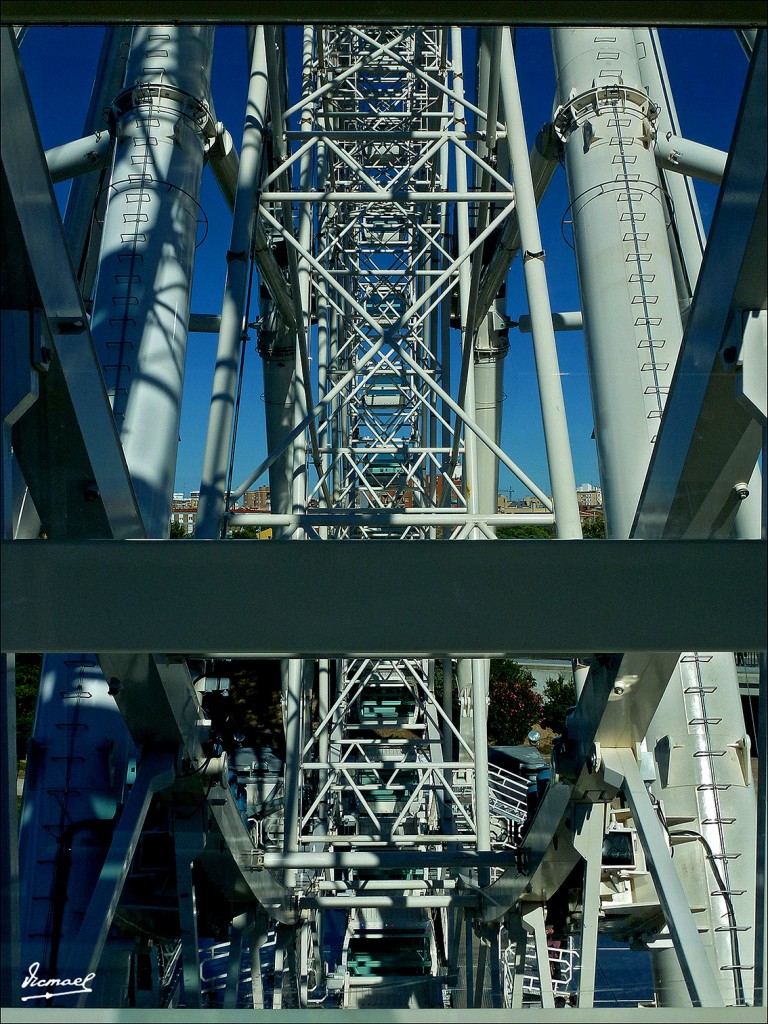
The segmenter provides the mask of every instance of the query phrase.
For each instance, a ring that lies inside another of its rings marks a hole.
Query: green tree
[[[528,524],[526,525],[519,525],[501,526],[497,528],[497,539],[553,539],[555,536],[555,529],[554,525],[542,525]]]
[[[40,654],[17,653],[15,657],[16,697],[16,727],[17,757],[22,760],[26,758],[27,746],[32,733],[39,686],[42,658]]]
[[[603,515],[582,519],[582,534],[585,539],[606,539],[606,529],[605,520]]]
[[[542,699],[535,689],[535,682],[532,673],[511,659],[492,659],[490,670],[489,702],[488,711],[488,731],[489,741],[501,745],[517,745],[522,743],[533,725],[541,721],[543,706]]]
[[[254,526],[245,526],[233,529],[232,534],[232,539],[259,539],[261,533],[262,527]]]
[[[576,701],[575,685],[572,680],[566,680],[561,674],[556,679],[551,677],[545,681],[545,689],[543,705],[544,711],[541,724],[559,734],[564,731],[566,715],[569,709],[575,705]]]
[[[170,539],[183,539],[189,536],[183,524],[176,521],[171,521],[169,535]]]

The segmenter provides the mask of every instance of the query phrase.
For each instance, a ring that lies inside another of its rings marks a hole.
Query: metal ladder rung
[[[692,686],[684,688],[684,693],[689,694],[710,694],[716,692],[718,686]]]
[[[710,896],[738,896],[745,895],[746,890],[733,890],[728,889],[724,890],[716,890],[710,891]]]
[[[710,750],[708,751],[698,751],[694,752],[693,757],[718,757],[726,755],[726,750]]]
[[[717,817],[715,818],[707,819],[703,819],[701,824],[704,825],[732,824],[736,822],[737,818],[727,818]]]
[[[730,925],[728,926],[719,926],[714,930],[717,932],[744,932],[752,930],[749,926],[744,926]]]
[[[722,721],[722,717],[715,717],[711,718],[704,717],[700,718],[693,718],[688,721],[688,726],[701,725],[719,725]]]

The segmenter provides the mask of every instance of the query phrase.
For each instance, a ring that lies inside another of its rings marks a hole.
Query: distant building
[[[501,514],[516,514],[547,511],[543,503],[537,498],[529,495],[522,499],[517,499],[513,500],[502,494],[497,494],[497,512]]]
[[[592,484],[586,483],[577,487],[577,498],[579,506],[581,510],[587,510],[602,507],[602,493],[601,488]]]
[[[258,511],[267,512],[271,511],[271,494],[269,486],[264,485],[255,490],[250,490],[245,492],[242,499],[245,511]]]
[[[178,524],[186,534],[192,535],[195,529],[198,505],[199,491],[193,491],[187,499],[184,494],[179,492],[173,494],[170,524]]]

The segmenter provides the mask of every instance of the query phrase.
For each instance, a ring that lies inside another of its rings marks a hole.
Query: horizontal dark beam
[[[314,2],[275,3],[271,0],[222,0],[216,3],[204,0],[127,0],[117,4],[109,0],[82,0],[76,3],[68,0],[3,0],[2,22],[16,24],[78,24],[120,22],[137,23],[266,22],[287,24],[320,21],[325,24],[375,23],[430,24],[540,24],[581,25],[600,24],[623,25],[758,26],[767,24],[765,3],[742,0],[690,2],[683,0],[673,3],[650,0],[638,5],[572,0],[539,1],[535,0],[486,0],[482,3],[465,0],[371,0],[363,5],[357,0],[326,0],[321,4]]]
[[[345,654],[378,656],[505,656],[524,650],[571,656],[596,652],[764,649],[767,617],[766,541],[559,541],[435,542],[123,541],[60,542],[44,541],[2,542],[2,650],[25,651],[161,652],[175,654],[329,657]]]

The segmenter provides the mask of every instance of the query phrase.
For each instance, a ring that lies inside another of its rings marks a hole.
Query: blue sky
[[[729,30],[666,29],[661,38],[684,136],[724,150],[729,147],[748,64],[734,33]],[[45,149],[81,136],[103,32],[98,27],[76,28],[31,28],[23,40],[21,54]],[[510,331],[511,348],[505,363],[505,401],[502,443],[507,453],[546,491],[548,479],[530,336]],[[199,487],[216,341],[216,336],[195,334],[189,340],[176,489],[187,493]],[[558,334],[558,351],[577,483],[599,482],[583,342],[580,333]],[[218,312],[223,292],[226,252],[229,246],[230,217],[209,169],[205,173],[201,202],[209,222],[208,236],[198,250],[192,304],[194,312]],[[553,310],[577,310],[579,303],[573,254],[562,238],[561,224],[568,202],[564,172],[558,170],[539,210]],[[239,148],[247,77],[245,30],[240,26],[217,28],[212,84],[212,93],[218,119],[225,123]],[[529,143],[552,114],[554,75],[547,29],[517,29],[517,58]],[[238,483],[263,459],[264,443],[261,361],[255,350],[254,332],[247,349],[234,482]],[[520,260],[512,268],[507,293],[507,313],[515,320],[527,310]],[[717,197],[716,187],[695,183],[705,224],[709,223]],[[512,497],[522,497],[526,490],[502,468],[500,490],[515,489]],[[57,185],[58,202],[64,204],[69,185]],[[254,306],[251,320],[259,314]]]

